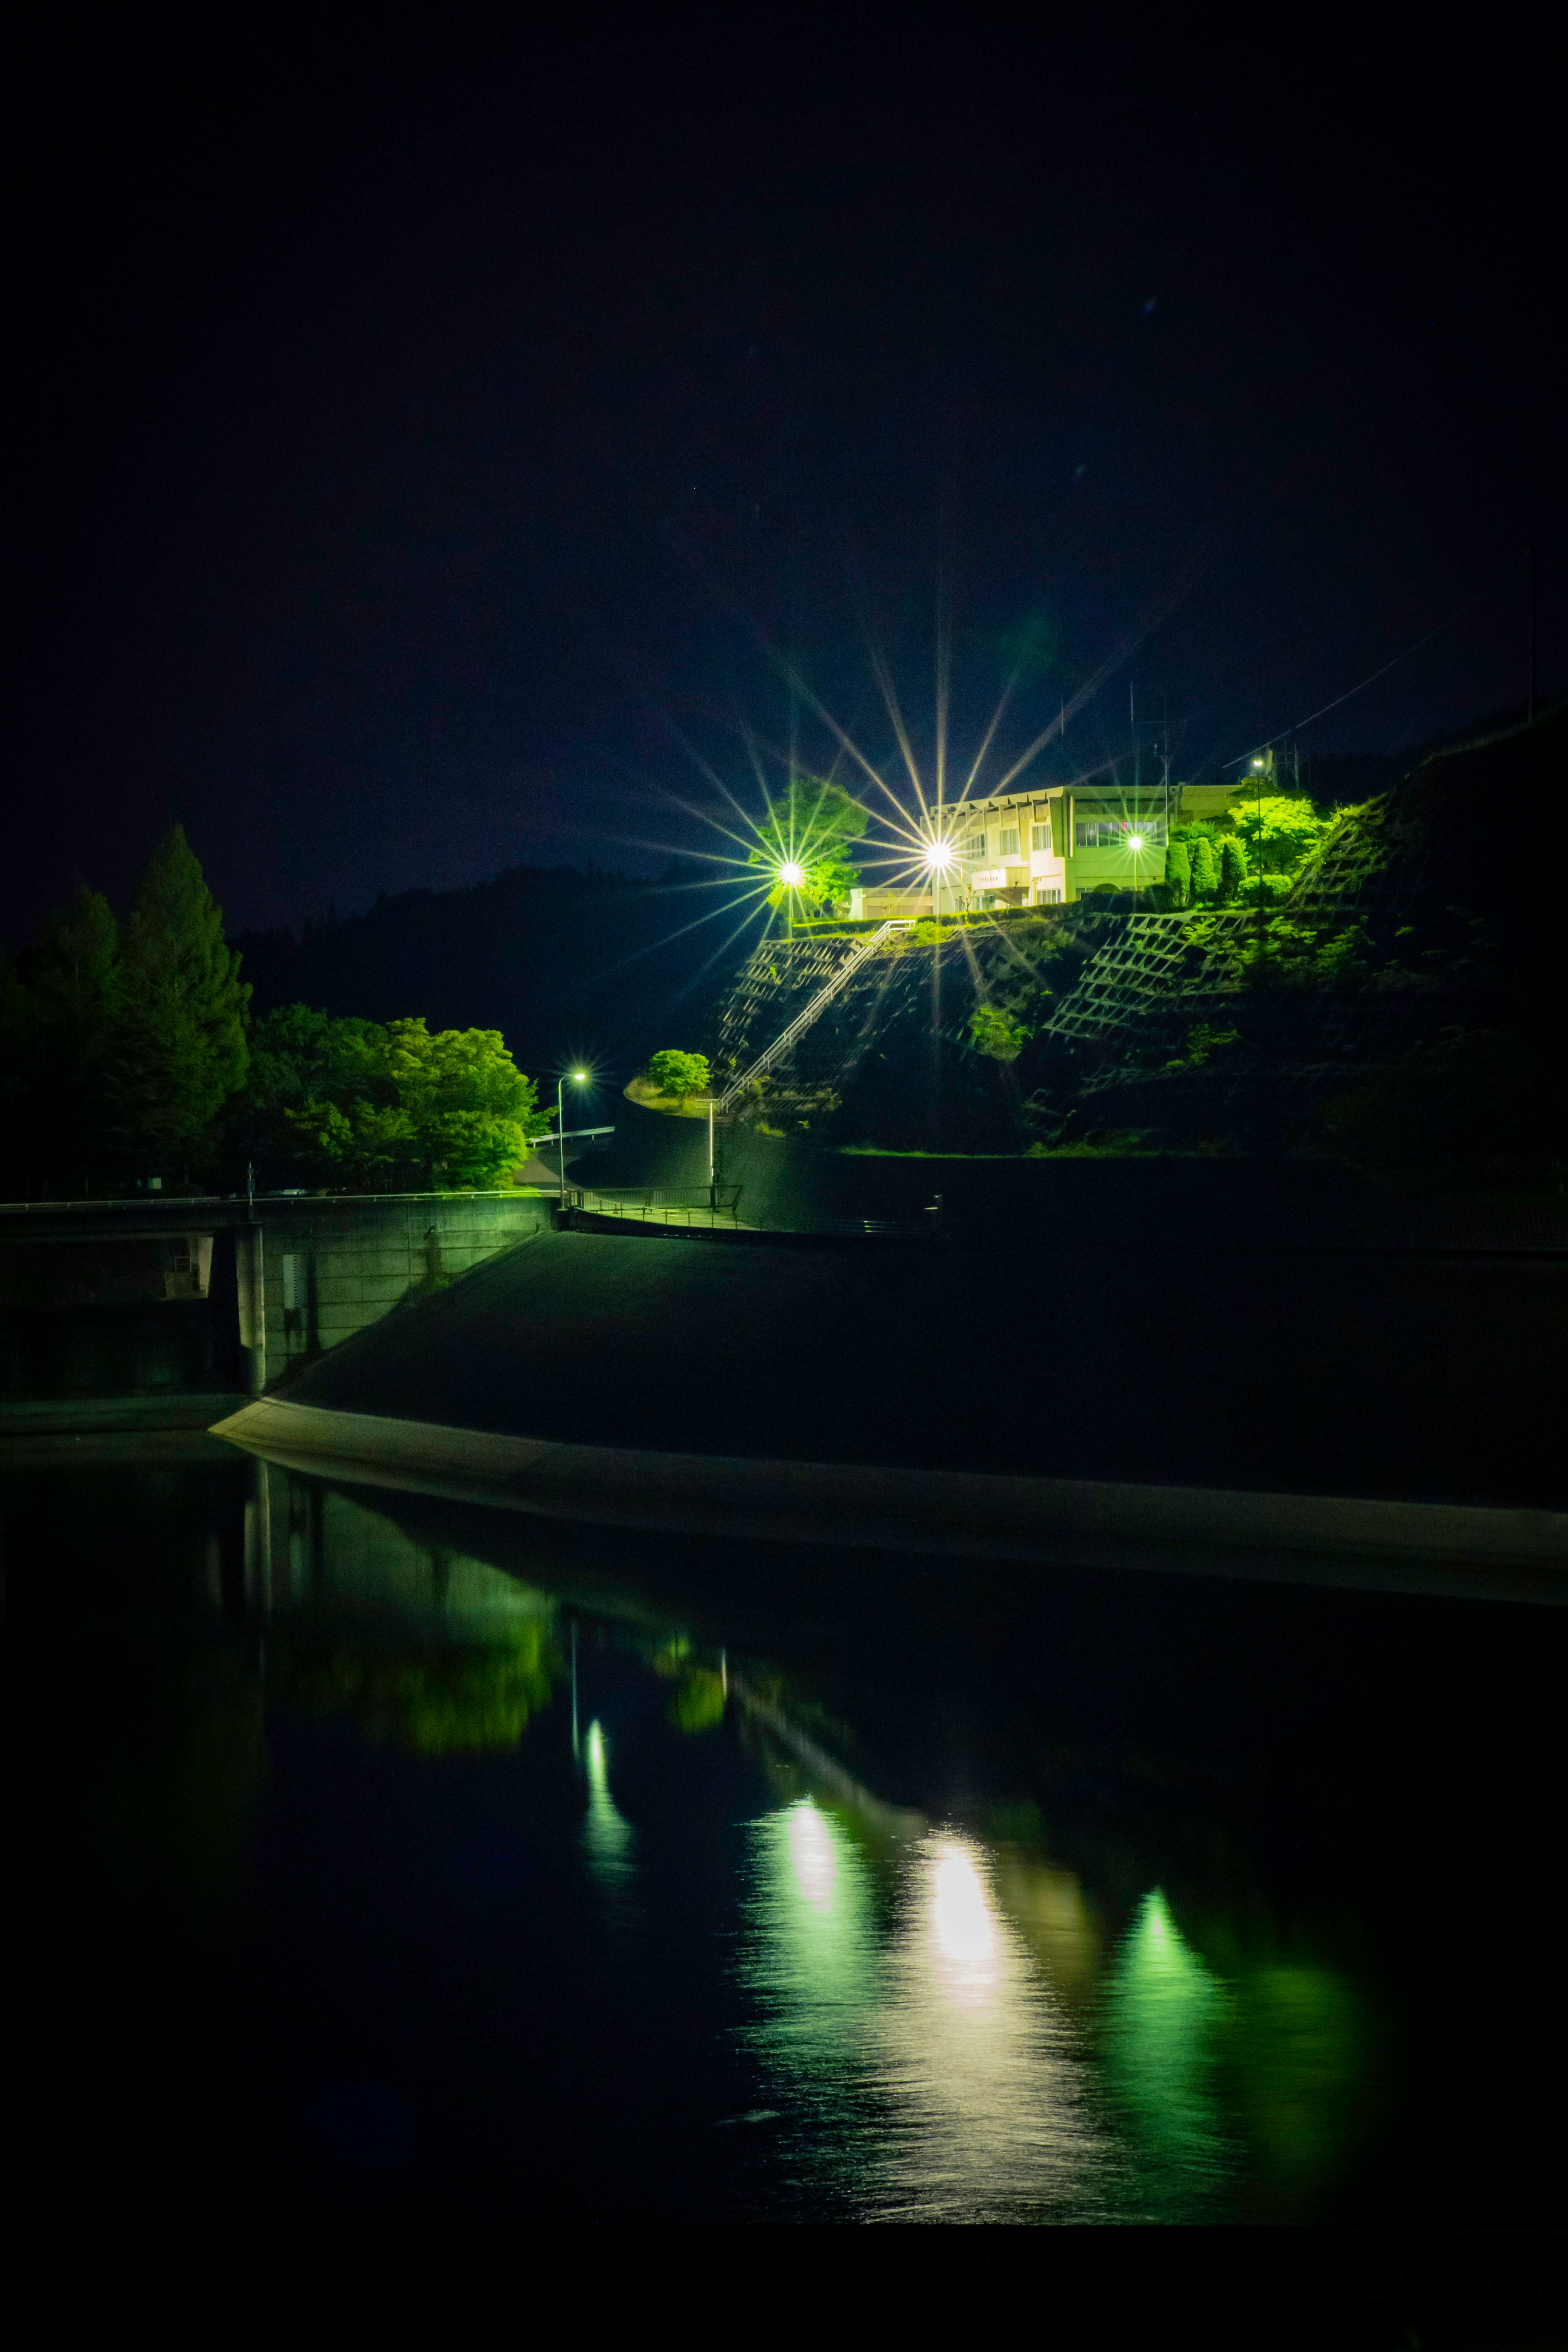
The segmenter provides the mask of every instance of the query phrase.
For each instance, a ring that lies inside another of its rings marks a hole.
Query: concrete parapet
[[[64,1426],[86,1408],[146,1394],[170,1401],[232,1392],[261,1393],[268,1384],[401,1306],[444,1287],[549,1223],[550,1202],[514,1192],[497,1195],[312,1196],[175,1199],[0,1204],[0,1409],[26,1408],[30,1422],[58,1403]],[[200,1276],[172,1290],[164,1262],[175,1249]]]
[[[549,1219],[549,1203],[530,1195],[470,1196],[435,1194],[375,1201],[300,1201],[279,1219],[270,1202],[262,1213],[273,1234],[270,1244],[267,1373],[269,1383],[393,1311],[445,1286],[540,1229]]]

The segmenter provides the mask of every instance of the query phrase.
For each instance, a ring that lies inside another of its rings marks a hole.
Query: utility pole
[[[1535,542],[1529,545],[1529,680],[1528,719],[1532,723],[1536,716],[1537,699],[1537,551]]]
[[[1259,961],[1267,951],[1267,932],[1265,912],[1265,901],[1261,879],[1264,868],[1262,821],[1263,770],[1259,762],[1258,775],[1257,801],[1258,871],[1258,929]]]

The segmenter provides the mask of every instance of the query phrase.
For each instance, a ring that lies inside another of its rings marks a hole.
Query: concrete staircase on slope
[[[913,928],[910,919],[894,919],[884,922],[855,946],[827,981],[760,1055],[733,1078],[714,1105],[719,1116],[730,1113],[750,1087],[776,1065],[869,959],[893,935]]]

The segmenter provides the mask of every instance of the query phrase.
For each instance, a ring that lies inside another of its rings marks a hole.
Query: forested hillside
[[[628,1078],[657,1050],[698,1029],[704,1008],[742,956],[757,922],[742,930],[734,884],[715,889],[698,868],[675,866],[658,882],[571,869],[519,867],[473,887],[444,892],[414,891],[382,899],[363,914],[310,922],[303,930],[236,934],[258,1015],[290,1003],[385,1023],[418,1013],[433,1029],[499,1029],[521,1067],[543,1073],[582,1057],[608,1077]]]
[[[1568,713],[1562,707],[1535,722],[1424,760],[1388,791],[1334,814],[1281,895],[1258,906],[1210,904],[1151,914],[1096,902],[1017,912],[953,932],[934,950],[926,924],[869,961],[756,1090],[747,1114],[757,1124],[833,1146],[982,1152],[1080,1148],[1328,1152],[1366,1168],[1468,1171],[1500,1180],[1559,1184],[1568,1152],[1568,1092],[1562,1044],[1567,1008],[1555,828],[1568,775]],[[721,1079],[737,1075],[820,986],[832,956],[826,940],[760,951],[716,1009],[704,1041]]]

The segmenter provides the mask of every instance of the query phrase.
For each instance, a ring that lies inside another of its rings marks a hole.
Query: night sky
[[[929,746],[937,610],[951,614],[957,746],[974,740],[1017,656],[1025,673],[1001,740],[1017,748],[1089,678],[1106,675],[1068,730],[1068,759],[1087,764],[1126,743],[1129,684],[1177,742],[1176,773],[1206,774],[1436,635],[1302,737],[1303,749],[1392,751],[1525,696],[1527,542],[1540,542],[1542,690],[1568,667],[1557,121],[1550,72],[1515,18],[1506,56],[1475,19],[1461,50],[1435,15],[1371,36],[1365,20],[1259,12],[1195,37],[1183,16],[1157,47],[1076,16],[858,12],[688,10],[430,15],[55,15],[13,89],[31,170],[13,213],[22,425],[15,432],[13,780],[0,932],[14,948],[79,875],[122,903],[158,832],[181,817],[236,928],[565,859],[650,873],[709,836],[673,800],[712,797],[677,731],[740,791],[749,773],[738,718],[777,745],[790,726],[778,651],[883,755],[867,637],[892,662],[917,740]]]

